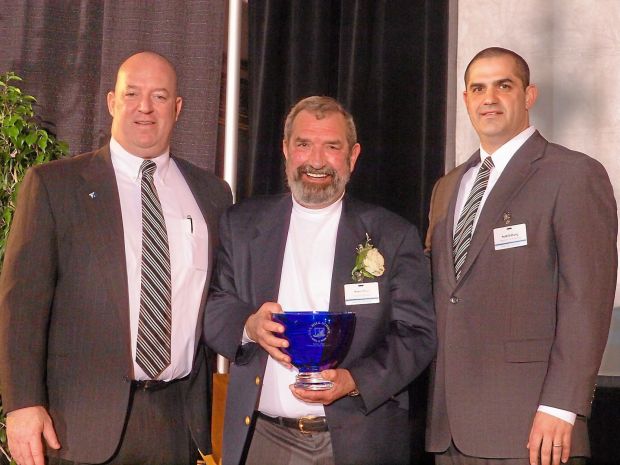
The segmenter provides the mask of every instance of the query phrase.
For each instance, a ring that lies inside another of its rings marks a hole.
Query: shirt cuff
[[[538,411],[543,412],[561,419],[573,425],[574,425],[576,418],[576,414],[572,412],[548,406],[543,405],[539,405]]]
[[[245,326],[244,327],[242,338],[242,345],[245,344],[253,342],[254,342],[248,335]]]

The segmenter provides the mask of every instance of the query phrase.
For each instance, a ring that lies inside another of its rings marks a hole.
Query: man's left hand
[[[297,388],[291,385],[290,388],[294,396],[302,401],[327,405],[345,396],[356,388],[356,384],[348,370],[339,368],[321,371],[321,376],[325,379],[335,383],[332,389],[321,391],[313,391]]]
[[[527,445],[530,456],[530,463],[533,465],[559,465],[560,461],[565,464],[568,460],[570,455],[571,441],[571,437],[573,425],[555,416],[542,412],[538,411],[535,416]]]

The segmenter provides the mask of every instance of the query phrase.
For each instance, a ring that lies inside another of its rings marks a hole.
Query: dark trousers
[[[163,389],[153,390],[132,389],[130,403],[123,434],[118,448],[106,465],[195,465],[200,456],[197,449],[192,440],[183,412],[182,391],[186,380],[173,383]],[[87,465],[53,457],[49,457],[48,465]]]

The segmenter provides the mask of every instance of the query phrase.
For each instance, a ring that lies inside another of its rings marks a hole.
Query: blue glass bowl
[[[354,312],[289,312],[272,314],[272,319],[286,327],[283,336],[289,343],[289,347],[282,350],[291,357],[293,365],[303,373],[313,373],[336,367],[344,359],[351,343],[355,328],[356,317]]]

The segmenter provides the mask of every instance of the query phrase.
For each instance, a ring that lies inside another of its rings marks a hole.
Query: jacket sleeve
[[[220,220],[220,244],[218,249],[214,274],[210,289],[205,312],[204,331],[205,342],[214,350],[235,363],[241,364],[255,353],[257,345],[253,343],[242,346],[241,342],[245,323],[248,317],[256,310],[253,305],[240,299],[237,287],[239,283],[233,265],[235,249],[232,236],[230,210],[227,210]]]
[[[29,169],[20,187],[17,209],[12,224],[0,279],[0,390],[4,407],[8,411],[30,406],[47,404],[46,378],[47,331],[57,274],[57,255],[55,223],[47,189],[37,169]]]
[[[615,292],[617,265],[617,211],[612,187],[603,166],[594,160],[584,157],[579,160],[558,191],[552,222],[557,252],[558,271],[557,312],[556,334],[550,354],[549,365],[541,394],[540,404],[567,410],[585,416],[589,415],[594,386],[608,334]]]

